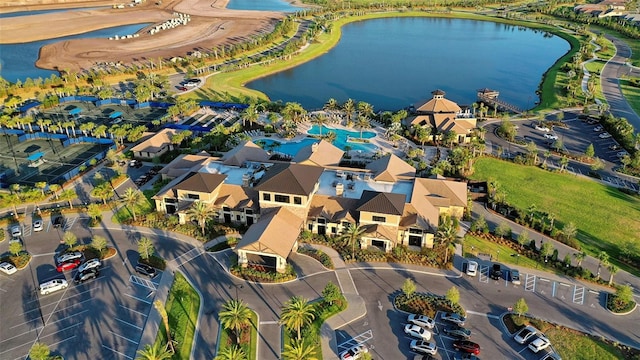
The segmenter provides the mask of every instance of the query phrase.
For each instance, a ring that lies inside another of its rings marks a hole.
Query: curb
[[[635,311],[638,306],[638,302],[635,302],[634,300],[635,305],[634,305],[633,309],[623,313],[618,313],[614,312],[607,307],[606,305],[608,302],[609,297],[611,294],[612,293],[607,293],[607,296],[605,301],[605,307],[607,311],[613,315],[618,316],[623,316],[628,315]]]

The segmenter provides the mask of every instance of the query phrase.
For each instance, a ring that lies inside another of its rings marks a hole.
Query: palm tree
[[[226,329],[232,330],[236,337],[236,343],[240,343],[242,330],[250,325],[250,321],[252,312],[242,300],[232,299],[223,305],[223,311],[219,312],[220,324]]]
[[[294,340],[292,344],[285,345],[285,350],[282,354],[285,360],[317,360],[318,358],[314,356],[315,352],[313,348],[301,340]]]
[[[352,250],[351,258],[355,260],[355,246],[360,240],[365,230],[364,228],[355,224],[349,224],[349,226],[343,229],[341,233],[336,240],[340,241],[344,241],[347,246],[351,246]]]
[[[167,348],[171,354],[175,353],[175,350],[173,346],[173,342],[171,338],[171,332],[170,332],[168,316],[166,309],[161,300],[155,300],[153,304],[155,309],[158,311],[163,321],[165,328],[167,339]]]
[[[582,261],[586,258],[587,254],[586,252],[580,252],[572,254],[577,261],[577,266],[580,267],[582,263]]]
[[[295,296],[286,302],[282,310],[280,322],[289,329],[296,329],[297,333],[297,339],[301,340],[301,328],[311,323],[315,317],[313,305],[308,302],[309,301],[299,296]]]
[[[362,139],[363,135],[363,130],[371,128],[371,124],[369,118],[366,116],[363,115],[359,116],[356,124],[356,128],[358,128],[360,132],[360,139]]]
[[[457,239],[458,226],[457,219],[453,218],[448,215],[443,215],[440,220],[440,224],[437,229],[436,238],[439,243],[445,248],[445,255],[444,264],[448,263],[449,250],[454,244]]]
[[[619,267],[618,267],[614,264],[608,264],[607,268],[610,273],[610,277],[608,282],[609,286],[611,286],[613,282],[614,275],[619,271]]]
[[[352,119],[354,111],[356,106],[354,100],[350,99],[348,99],[343,105],[343,109],[345,113],[347,125],[351,124]]]
[[[597,258],[599,261],[597,273],[597,278],[600,279],[600,272],[602,265],[607,266],[610,264],[609,261],[609,254],[604,251],[600,251],[602,252],[598,253]]]
[[[137,221],[136,212],[136,207],[142,204],[143,201],[145,200],[142,193],[140,191],[133,188],[127,188],[122,197],[122,201],[132,214],[134,221]]]
[[[58,193],[61,188],[62,187],[58,184],[50,184],[49,186],[49,190],[54,193],[54,195],[57,201],[59,199],[59,195]]]
[[[212,218],[215,214],[215,210],[205,203],[200,201],[195,201],[187,213],[190,218],[197,221],[201,228],[202,235],[205,236],[205,230],[206,222]]]
[[[322,129],[325,124],[329,121],[328,117],[325,114],[321,113],[314,116],[311,121],[318,126],[319,130],[319,136],[322,137]]]
[[[339,107],[339,105],[336,99],[332,98],[331,98],[324,104],[323,109],[328,111],[337,110]]]
[[[148,344],[142,349],[138,351],[138,355],[135,360],[167,360],[172,358],[172,353],[166,349],[162,349],[162,345],[160,342],[156,342],[153,346]]]
[[[249,125],[251,125],[258,120],[259,116],[257,109],[255,104],[251,104],[241,113],[241,118],[243,122],[243,127],[247,126],[246,125],[246,122],[249,122]]]
[[[73,209],[73,200],[77,199],[78,195],[75,190],[71,189],[66,189],[59,194],[59,199],[65,201],[67,201],[71,209]]]
[[[107,182],[103,182],[92,189],[90,195],[103,201],[104,206],[105,205],[107,204],[107,200],[111,198],[113,194],[113,189],[111,185]]]
[[[234,344],[230,346],[226,347],[222,350],[219,353],[215,358],[215,360],[247,360],[247,357],[243,349],[239,346]]]

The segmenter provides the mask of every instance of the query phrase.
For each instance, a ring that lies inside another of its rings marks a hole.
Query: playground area
[[[79,172],[79,166],[88,165],[92,158],[101,159],[113,143],[108,143],[108,139],[98,142],[86,142],[75,139],[71,141],[65,137],[34,138],[28,139],[25,135],[5,134],[0,135],[0,183],[2,187],[6,187],[10,184],[15,183],[32,186],[37,182],[46,182],[47,184],[60,183],[69,179]]]

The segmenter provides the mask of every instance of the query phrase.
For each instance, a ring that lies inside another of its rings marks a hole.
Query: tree
[[[322,292],[323,301],[328,304],[332,305],[336,302],[342,299],[343,296],[339,287],[332,282],[329,282],[325,287]]]
[[[577,252],[579,253],[574,253],[573,255],[577,262],[577,266],[580,267],[581,267],[582,261],[586,258],[587,254],[586,252]]]
[[[295,340],[290,344],[285,344],[285,350],[282,354],[285,360],[315,360],[319,359],[313,355],[315,355],[315,351],[312,346],[311,346],[300,339],[301,340]]]
[[[239,346],[234,344],[235,345],[228,346],[222,349],[218,354],[214,360],[247,360],[247,357],[243,349]]]
[[[102,236],[98,235],[94,235],[92,239],[91,246],[92,247],[102,255],[103,252],[106,248],[108,243],[106,238]]]
[[[459,291],[457,287],[453,286],[446,292],[445,297],[445,298],[453,304],[458,304],[460,299],[460,295]]]
[[[299,296],[295,296],[286,302],[282,310],[280,321],[283,325],[290,329],[295,329],[297,332],[297,339],[301,339],[301,328],[311,323],[315,318],[313,305],[309,304],[307,300]]]
[[[356,128],[359,129],[360,135],[360,139],[362,139],[363,135],[363,130],[371,128],[371,124],[369,118],[365,116],[362,115],[358,117],[356,124]]]
[[[138,251],[142,259],[147,260],[151,257],[155,251],[155,249],[153,243],[150,239],[145,237],[141,237],[138,241]]]
[[[40,189],[41,193],[44,198],[45,194],[44,192],[47,187],[47,182],[42,181],[40,182],[36,182],[35,185],[36,188]]]
[[[552,243],[550,242],[544,242],[541,247],[540,252],[542,256],[546,258],[552,255],[554,250],[554,247]]]
[[[607,266],[609,263],[609,254],[604,251],[602,251],[598,253],[597,258],[599,261],[597,273],[597,278],[600,279],[600,271],[602,266]]]
[[[223,311],[219,312],[220,324],[226,329],[233,331],[236,337],[236,343],[240,343],[242,330],[250,325],[250,323],[252,312],[242,300],[232,299],[223,305]]]
[[[63,235],[63,240],[64,244],[69,248],[72,248],[77,245],[78,241],[77,236],[71,232],[69,231],[65,231]]]
[[[519,298],[521,299],[517,300],[513,307],[513,311],[520,317],[528,312],[529,309],[527,304],[524,298]]]
[[[511,228],[507,222],[503,221],[496,227],[494,231],[495,235],[500,237],[502,239],[505,237],[510,237],[512,231]]]
[[[448,263],[449,257],[449,251],[453,246],[457,240],[458,224],[457,219],[448,215],[445,215],[441,217],[440,221],[435,238],[438,242],[445,249],[445,253],[444,264]]]
[[[87,208],[87,214],[95,221],[101,217],[102,215],[102,211],[99,205],[97,204],[89,204]]]
[[[171,338],[171,333],[170,331],[168,315],[165,307],[161,300],[155,300],[153,304],[154,307],[161,317],[165,328],[167,339],[167,345],[169,350],[172,355],[175,351],[173,347],[173,342]]]
[[[518,244],[519,244],[522,246],[524,246],[529,243],[530,240],[528,231],[524,230],[518,235],[517,240]]]
[[[317,125],[319,130],[319,136],[322,137],[322,130],[324,126],[329,120],[327,116],[323,113],[319,113],[312,117],[311,122]]]
[[[402,291],[404,295],[408,298],[409,298],[414,294],[416,290],[416,286],[413,280],[409,278],[407,278],[404,282],[402,286]]]
[[[215,214],[215,210],[207,204],[203,202],[199,201],[195,201],[187,212],[190,219],[197,221],[201,229],[202,235],[205,236],[205,229],[207,221],[213,218]]]
[[[610,273],[610,275],[608,283],[611,286],[613,282],[614,275],[619,271],[619,266],[618,268],[615,264],[609,263],[611,264],[608,264],[607,268]]]
[[[60,200],[67,201],[71,209],[73,209],[73,200],[77,199],[78,195],[74,189],[66,189],[59,194],[59,198]]]
[[[23,250],[23,246],[21,242],[17,241],[18,242],[14,242],[10,243],[9,248],[9,252],[13,254],[14,256],[18,256]]]
[[[569,222],[563,226],[562,233],[564,237],[567,241],[569,241],[574,238],[577,233],[577,229],[574,223],[573,222]]]
[[[153,345],[146,344],[144,348],[138,351],[138,355],[135,360],[167,360],[172,358],[172,353],[166,349],[165,350],[160,342],[157,342]]]
[[[634,301],[633,290],[630,285],[626,285],[619,286],[617,290],[616,291],[616,300],[622,303],[627,304],[633,301]]]
[[[584,153],[585,156],[589,158],[592,158],[595,154],[594,146],[591,142],[587,147]]]
[[[130,187],[126,189],[122,197],[122,201],[132,214],[134,222],[137,221],[136,212],[136,208],[140,205],[146,200],[143,195],[141,191]]]
[[[353,224],[349,224],[349,226],[343,229],[343,230],[336,240],[340,241],[344,241],[348,247],[350,245],[352,250],[351,259],[355,261],[355,249],[356,245],[360,240],[365,230],[363,227]]]
[[[569,163],[569,160],[566,155],[563,155],[560,160],[561,168],[560,167],[560,172],[564,172],[566,168]]]
[[[29,358],[32,360],[49,360],[50,358],[50,351],[51,353],[49,346],[43,343],[37,342],[35,343],[34,343],[29,352]]]

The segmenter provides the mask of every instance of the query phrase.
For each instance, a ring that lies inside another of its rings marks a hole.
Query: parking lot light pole
[[[238,289],[243,289],[244,286],[241,284],[233,284],[229,286],[229,290],[232,290],[230,289],[235,288],[235,299],[237,302],[238,298]]]

